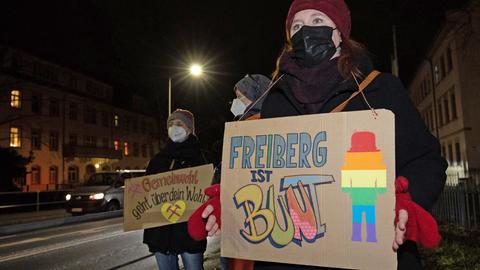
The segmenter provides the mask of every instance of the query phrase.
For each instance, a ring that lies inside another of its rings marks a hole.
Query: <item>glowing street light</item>
[[[203,73],[203,67],[197,64],[192,64],[189,69],[191,75],[195,77],[200,77]],[[168,114],[169,116],[172,112],[171,106],[172,100],[172,79],[173,78],[169,77],[168,86]]]
[[[196,77],[201,76],[203,74],[203,70],[201,66],[197,64],[193,64],[190,68],[190,74],[191,74]]]

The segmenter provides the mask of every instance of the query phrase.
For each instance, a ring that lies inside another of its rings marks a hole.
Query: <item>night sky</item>
[[[157,102],[161,117],[165,117],[167,110],[167,84],[169,75],[173,77],[173,107],[182,107],[193,111],[197,118],[197,129],[200,137],[220,138],[222,123],[234,117],[229,113],[230,102],[233,98],[233,85],[247,73],[260,73],[268,75],[273,71],[275,60],[282,48],[284,36],[284,22],[291,0],[261,1],[200,0],[192,1],[168,0],[82,0],[34,1],[15,0],[2,2],[0,9],[1,34],[0,44],[18,48],[46,60],[77,70],[114,86],[119,96],[123,97],[125,93],[137,93]],[[352,37],[365,45],[371,53],[377,69],[390,72],[390,55],[392,51],[392,25],[396,24],[401,78],[407,85],[444,18],[445,11],[454,8],[462,8],[463,0],[352,0],[347,1],[352,15]],[[190,78],[185,69],[192,62],[204,64],[208,74],[202,79]]]

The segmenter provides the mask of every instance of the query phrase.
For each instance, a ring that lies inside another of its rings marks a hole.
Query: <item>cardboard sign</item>
[[[394,237],[394,188],[395,170],[394,115],[389,110],[376,110],[376,116],[370,111],[334,113],[227,123],[224,138],[221,189],[222,223],[221,256],[265,261],[355,269],[396,269],[396,256],[391,247]]]
[[[203,165],[204,166],[193,167],[130,179],[126,180],[124,194],[124,231],[143,229],[173,224],[187,221],[191,214],[209,198],[204,194],[204,190],[211,185],[213,174],[213,164]]]

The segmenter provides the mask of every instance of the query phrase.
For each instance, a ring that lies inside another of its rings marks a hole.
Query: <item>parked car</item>
[[[70,193],[66,194],[66,211],[74,215],[78,215],[86,213],[106,211],[112,211],[122,209],[124,204],[124,183],[126,179],[143,176],[145,174],[145,170],[127,170],[129,171],[103,172],[95,173],[90,176],[84,185],[76,188]]]

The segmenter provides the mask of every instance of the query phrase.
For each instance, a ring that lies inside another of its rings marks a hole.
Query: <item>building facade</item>
[[[95,172],[123,169],[144,169],[159,147],[159,134],[155,118],[142,111],[141,98],[135,96],[134,109],[113,105],[114,90],[111,86],[79,73],[43,60],[18,50],[0,46],[1,69],[0,74],[0,87],[2,94],[0,106],[0,146],[14,148],[22,156],[34,158],[28,166],[26,178],[17,183],[25,190],[54,190],[82,184],[89,175]]]
[[[411,98],[421,114],[427,126],[434,135],[438,137],[441,144],[442,154],[450,164],[447,174],[459,176],[451,179],[468,177],[469,173],[480,170],[480,116],[479,112],[480,96],[480,49],[480,8],[477,1],[473,1],[463,10],[448,13],[445,23],[439,31],[422,63],[419,67],[409,87]]]

